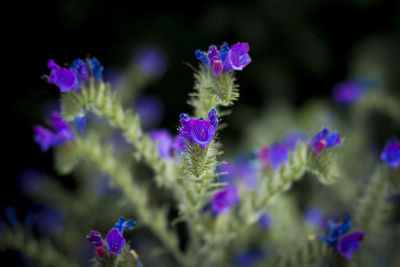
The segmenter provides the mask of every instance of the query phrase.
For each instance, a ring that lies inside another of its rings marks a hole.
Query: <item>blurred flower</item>
[[[362,232],[354,232],[344,237],[340,240],[337,248],[340,254],[344,256],[345,258],[350,259],[352,258],[353,253],[359,249],[361,245],[360,244],[360,243],[363,239],[366,233]]]
[[[21,171],[16,180],[16,186],[21,193],[29,196],[35,194],[40,188],[43,184],[43,180],[44,174],[42,171],[33,169],[27,169],[22,171]]]
[[[142,71],[150,75],[156,76],[160,76],[165,72],[167,63],[166,56],[164,52],[159,48],[155,46],[147,46],[137,50],[134,56],[134,61],[139,67]]]
[[[175,136],[172,147],[173,147],[174,151],[177,151],[175,152],[179,153],[186,150],[187,149],[185,139],[181,136],[179,134]]]
[[[93,57],[86,60],[87,64],[91,73],[94,78],[95,81],[98,82],[102,80],[102,76],[103,68],[102,64],[99,62],[97,58]]]
[[[75,141],[75,136],[73,131],[67,122],[63,120],[61,116],[57,111],[52,111],[52,119],[49,124],[57,132],[54,133],[47,129],[43,127],[39,126],[34,126],[34,141],[39,144],[43,152],[47,151],[51,146],[59,145],[65,142]]]
[[[269,228],[270,227],[272,223],[272,219],[271,218],[267,213],[263,213],[259,218],[258,223],[259,226],[265,230]]]
[[[73,71],[66,68],[62,68],[55,63],[54,60],[50,59],[47,64],[48,66],[51,70],[50,77],[46,80],[50,83],[54,84],[59,87],[61,92],[66,92],[72,90],[76,90],[80,88],[80,86],[78,80]]]
[[[325,218],[322,212],[319,208],[314,207],[307,210],[304,217],[306,222],[313,226],[317,228],[321,228],[322,227],[325,220]]]
[[[57,210],[53,208],[45,206],[39,208],[39,209],[35,214],[35,222],[37,227],[39,231],[45,234],[53,234],[58,233],[63,229],[64,225],[64,220],[61,213]]]
[[[224,173],[225,174],[220,174],[219,177],[220,182],[225,182],[229,184],[234,184],[235,166],[234,162],[228,161],[226,161],[226,163],[219,166],[218,167],[218,172]]]
[[[79,82],[86,85],[88,83],[89,77],[89,71],[87,66],[85,62],[81,59],[75,59],[72,63],[71,70],[75,75],[78,79]]]
[[[249,45],[246,43],[241,43],[239,42],[232,46],[231,50],[226,42],[221,47],[219,51],[215,45],[210,46],[209,51],[205,52],[198,50],[195,51],[195,55],[205,67],[209,66],[215,76],[217,76],[225,72],[232,70],[241,70],[251,62],[251,59],[248,54],[249,49]]]
[[[344,235],[350,230],[351,226],[350,216],[347,216],[341,224],[335,224],[331,219],[328,223],[328,228],[329,236],[319,236],[317,237],[327,244],[338,250],[338,252],[348,259],[351,259],[354,252],[360,248],[360,243],[364,237],[365,233],[360,231],[358,232],[354,232],[345,236]]]
[[[95,231],[92,231],[89,236],[87,236],[88,241],[97,248],[98,247],[104,247],[104,243],[102,238],[99,232]]]
[[[259,156],[262,165],[264,169],[270,167],[274,170],[278,170],[280,166],[284,163],[288,161],[289,157],[288,152],[288,150],[286,146],[281,144],[276,143],[269,146],[265,146],[260,149]]]
[[[265,255],[262,250],[256,249],[250,249],[241,252],[236,255],[235,260],[236,266],[241,267],[249,267],[254,265],[264,257]]]
[[[83,114],[84,115],[79,115],[74,117],[74,123],[76,128],[78,132],[78,133],[82,135],[86,133],[87,127],[87,115]]]
[[[398,168],[400,165],[400,143],[397,139],[393,137],[389,141],[386,145],[380,156],[381,160],[385,162],[392,168]]]
[[[289,132],[284,136],[283,143],[287,148],[290,151],[292,151],[296,149],[298,143],[301,142],[306,142],[308,138],[308,136],[303,133],[297,132]]]
[[[142,96],[138,98],[135,104],[135,111],[139,114],[143,128],[148,129],[150,129],[154,127],[159,124],[163,116],[164,110],[163,112],[163,107],[162,103],[159,98],[151,95],[142,95]]]
[[[208,116],[208,120],[198,119],[189,118],[187,114],[180,114],[180,122],[182,126],[179,130],[179,135],[184,138],[187,142],[192,143],[197,143],[205,149],[213,139],[218,126],[218,117],[214,109],[210,109]]]
[[[7,206],[5,210],[5,216],[7,220],[7,221],[11,227],[15,226],[18,222],[18,219],[16,214],[16,210],[14,206]]]
[[[342,141],[341,141],[339,133],[335,131],[336,132],[329,133],[330,130],[329,127],[325,127],[318,133],[313,137],[310,144],[310,148],[315,151],[317,155],[321,153],[326,149],[331,147],[338,146],[342,145]]]
[[[113,67],[111,68],[107,67],[106,71],[104,73],[104,81],[111,84],[111,90],[117,89],[119,86],[122,79],[123,74],[121,70],[117,67]]]
[[[212,208],[212,212],[214,215],[221,214],[225,214],[235,205],[239,202],[239,195],[238,190],[235,186],[229,185],[225,187],[220,191],[219,191],[213,195],[211,202]]]
[[[334,100],[339,103],[345,105],[351,105],[355,103],[360,100],[363,96],[365,92],[364,88],[363,88],[362,84],[356,81],[346,81],[338,84],[334,86],[332,93]]]
[[[150,136],[151,140],[157,143],[158,149],[158,151],[161,157],[165,159],[171,157],[171,150],[173,146],[173,140],[171,136],[168,131],[164,129],[159,129],[161,130],[155,130],[151,132],[150,131]]]
[[[241,156],[235,161],[234,168],[234,173],[235,179],[239,181],[245,186],[248,188],[254,189],[257,187],[258,183],[258,169],[257,167],[251,159],[245,156]]]
[[[118,229],[113,228],[107,235],[105,240],[109,248],[109,252],[113,254],[121,254],[121,251],[124,246],[125,246],[126,242],[122,235]]]
[[[117,229],[121,234],[122,235],[125,229],[126,230],[132,230],[133,228],[136,224],[136,222],[132,219],[125,221],[124,217],[120,217],[118,222],[114,225],[114,229]]]

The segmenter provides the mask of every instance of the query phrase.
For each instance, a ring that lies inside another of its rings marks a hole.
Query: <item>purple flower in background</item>
[[[264,169],[271,168],[276,171],[284,163],[288,161],[289,157],[289,153],[288,149],[285,145],[276,143],[277,144],[273,144],[270,146],[265,146],[260,149],[259,156],[262,165]]]
[[[392,168],[398,168],[400,165],[400,143],[397,139],[393,137],[389,141],[386,145],[380,156],[381,160],[385,162]]]
[[[40,207],[38,211],[36,213],[36,225],[38,228],[40,232],[47,234],[53,234],[60,233],[62,230],[64,226],[64,220],[61,213],[57,210],[53,208],[49,207]]]
[[[225,186],[222,190],[215,193],[211,200],[212,210],[213,215],[221,214],[225,214],[235,205],[239,202],[239,194],[238,190],[235,186],[229,185]]]
[[[184,138],[188,142],[192,144],[197,143],[205,149],[213,139],[218,126],[218,117],[214,109],[211,109],[208,115],[208,120],[188,118],[187,114],[180,114],[180,122],[182,126],[179,130],[179,135]]]
[[[339,242],[337,248],[339,253],[345,257],[345,258],[350,259],[352,258],[354,252],[361,248],[360,242],[364,239],[365,233],[360,231],[358,232],[354,232],[342,238]]]
[[[39,144],[43,152],[47,151],[51,146],[59,145],[65,142],[75,141],[75,136],[73,131],[67,122],[63,120],[61,116],[57,111],[52,111],[52,119],[48,124],[57,132],[55,133],[41,126],[34,126],[34,141]]]
[[[116,67],[107,67],[106,71],[104,73],[104,81],[111,84],[111,89],[113,90],[119,87],[120,83],[122,79],[123,74],[120,68]]]
[[[135,110],[139,115],[144,128],[147,129],[153,128],[159,124],[163,116],[164,111],[163,109],[163,105],[159,98],[155,96],[149,95],[142,95],[142,96],[138,98],[135,104]]]
[[[75,75],[78,79],[80,83],[85,84],[87,84],[89,79],[89,71],[87,66],[85,62],[81,59],[75,59],[72,63],[71,70]]]
[[[120,217],[118,222],[114,225],[114,229],[117,229],[121,234],[122,235],[125,229],[126,230],[132,230],[133,228],[136,224],[136,222],[132,219],[125,221],[124,217]]]
[[[186,150],[187,149],[185,139],[181,136],[179,134],[175,136],[172,147],[178,153],[179,153]]]
[[[50,83],[54,84],[59,87],[61,92],[66,92],[72,90],[76,90],[80,88],[80,85],[78,79],[75,75],[73,71],[66,68],[62,68],[55,63],[53,59],[49,60],[47,64],[48,66],[51,70],[50,77],[46,80]]]
[[[224,172],[224,174],[220,174],[219,177],[220,182],[225,182],[229,184],[233,184],[234,182],[235,177],[235,172],[236,170],[234,162],[228,161],[226,163],[219,166],[218,167],[218,172]]]
[[[102,238],[100,234],[96,231],[92,231],[89,236],[87,236],[88,241],[97,248],[98,247],[104,247],[104,243]]]
[[[272,223],[272,219],[271,218],[267,213],[263,213],[259,218],[258,223],[259,226],[265,230],[269,228],[270,227]]]
[[[324,215],[323,214],[319,208],[313,207],[306,211],[304,218],[306,222],[315,227],[318,228],[322,227],[324,223],[325,219]]]
[[[315,151],[317,155],[321,153],[326,149],[331,147],[338,146],[342,145],[342,141],[341,141],[339,133],[335,131],[336,132],[329,133],[330,130],[329,127],[325,127],[318,133],[313,137],[310,144],[310,148]]]
[[[243,251],[237,254],[235,258],[235,260],[236,266],[241,267],[250,267],[254,265],[264,257],[265,255],[262,250],[256,249],[251,249],[249,250]]]
[[[341,104],[346,105],[351,105],[357,102],[364,95],[364,91],[365,91],[361,83],[354,81],[346,81],[340,83],[333,87],[333,89],[332,94],[335,101]]]
[[[295,150],[298,143],[301,142],[306,142],[308,138],[305,134],[298,132],[290,132],[286,134],[283,139],[283,144],[287,147],[289,151],[293,151]]]
[[[80,115],[74,117],[74,123],[76,128],[78,132],[78,133],[82,135],[86,133],[87,127],[87,115],[78,116]]]
[[[151,132],[150,131],[150,136],[151,140],[157,143],[159,153],[162,158],[167,158],[171,157],[171,151],[173,144],[173,140],[171,136],[167,130],[162,129],[160,130],[155,130]]]
[[[102,65],[98,60],[97,58],[93,57],[86,60],[87,64],[87,65],[95,81],[98,82],[102,80],[102,75],[103,69],[104,69]]]
[[[350,230],[351,226],[350,216],[347,216],[341,224],[335,224],[331,219],[328,223],[328,229],[329,235],[327,236],[320,236],[317,238],[319,238],[327,244],[331,246],[336,248],[339,238],[345,234]]]
[[[244,184],[247,188],[254,189],[257,187],[258,183],[258,169],[254,161],[249,158],[245,156],[241,156],[235,161],[234,170],[234,175],[237,180]]]
[[[105,240],[109,248],[109,252],[113,254],[121,254],[121,251],[124,246],[125,246],[126,242],[122,235],[118,229],[113,228],[107,235]]]
[[[165,53],[159,48],[155,46],[148,46],[137,50],[134,57],[134,61],[139,67],[142,71],[150,75],[158,76],[163,74],[166,69],[167,61]]]
[[[241,70],[251,62],[251,59],[248,54],[249,49],[249,45],[246,43],[241,43],[239,42],[232,46],[231,50],[228,44],[224,43],[221,47],[219,51],[215,45],[211,45],[208,52],[197,50],[195,52],[196,59],[197,57],[203,65],[205,67],[209,66],[215,76],[217,76],[228,71],[235,70]]]
[[[45,174],[42,171],[33,169],[27,169],[22,171],[21,171],[16,180],[16,186],[21,193],[25,195],[32,195],[39,191],[39,190],[42,186],[44,182],[44,178]]]

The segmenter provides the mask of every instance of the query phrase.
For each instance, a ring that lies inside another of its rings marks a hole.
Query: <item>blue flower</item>
[[[398,168],[400,165],[400,143],[397,139],[393,137],[387,144],[382,152],[380,156],[381,160],[385,162],[392,168]]]
[[[173,145],[174,139],[173,141],[172,137],[166,129],[161,129],[159,130],[155,130],[151,132],[150,133],[150,137],[153,142],[157,143],[159,153],[162,158],[166,159],[171,157],[171,152]]]
[[[134,58],[135,63],[137,64],[142,71],[150,75],[158,76],[164,73],[166,69],[166,56],[164,52],[159,48],[155,46],[146,46],[136,51]]]
[[[326,149],[331,147],[338,146],[342,145],[342,143],[339,133],[335,131],[336,132],[329,133],[330,130],[329,127],[325,127],[318,133],[313,137],[310,144],[310,148],[315,151],[317,155],[321,153]]]
[[[323,214],[319,208],[313,207],[315,208],[309,208],[311,209],[307,210],[304,217],[306,222],[315,227],[318,228],[322,227],[325,220],[325,218]]]
[[[98,82],[102,80],[102,75],[103,67],[101,63],[99,62],[97,58],[93,57],[94,58],[87,59],[87,64],[90,70],[92,75],[93,75],[95,81]]]
[[[119,230],[114,228],[108,233],[105,240],[109,248],[109,252],[113,254],[121,254],[121,251],[124,246],[125,246],[126,242]]]
[[[72,65],[70,69],[75,75],[78,78],[79,82],[86,85],[88,83],[89,77],[89,73],[88,68],[85,62],[81,59],[75,59],[72,63]]]
[[[263,213],[259,218],[258,223],[259,226],[265,230],[269,228],[270,227],[272,223],[272,219],[271,218],[267,213]]]
[[[254,265],[259,261],[265,256],[265,253],[262,251],[258,249],[251,249],[240,252],[236,255],[235,260],[236,266],[241,267],[249,267]]]
[[[120,217],[118,222],[114,225],[114,229],[117,229],[122,235],[124,231],[125,230],[132,230],[133,228],[136,224],[136,222],[132,219],[125,221],[124,217]]]

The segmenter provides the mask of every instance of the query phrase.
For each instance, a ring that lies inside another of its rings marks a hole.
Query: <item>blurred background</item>
[[[210,44],[220,45],[225,41],[231,44],[241,41],[249,43],[252,62],[245,71],[236,73],[240,86],[240,98],[233,108],[230,116],[226,117],[229,127],[225,128],[221,137],[227,155],[233,155],[242,149],[234,145],[234,141],[246,134],[243,122],[256,117],[272,108],[288,105],[293,112],[317,98],[334,105],[331,95],[333,86],[338,83],[350,79],[366,79],[376,87],[384,87],[386,91],[400,97],[400,1],[358,0],[293,1],[287,0],[245,1],[202,1],[198,3],[188,2],[181,4],[169,2],[157,3],[148,1],[134,2],[60,0],[22,3],[18,6],[6,8],[2,11],[13,15],[2,24],[5,31],[2,42],[7,48],[2,51],[6,58],[3,92],[6,96],[2,127],[6,136],[3,140],[4,165],[6,172],[2,174],[0,217],[5,218],[9,205],[16,207],[18,219],[23,220],[30,211],[42,212],[43,208],[29,197],[21,186],[21,177],[38,172],[44,173],[60,183],[72,193],[77,183],[72,177],[58,177],[53,169],[53,158],[51,153],[41,153],[39,146],[33,142],[33,124],[44,124],[52,107],[57,106],[59,95],[58,88],[45,82],[41,77],[49,73],[46,62],[53,58],[59,65],[69,64],[77,57],[96,56],[104,66],[104,80],[117,83],[119,75],[127,71],[134,62],[140,62],[141,51],[151,48],[159,52],[163,60],[158,69],[151,73],[151,82],[146,82],[137,96],[154,98],[160,102],[160,115],[148,129],[166,128],[175,133],[178,123],[178,117],[181,112],[191,113],[191,108],[186,102],[193,85],[193,70],[187,65],[198,66],[194,53],[196,49],[207,50]],[[376,146],[381,148],[389,137],[400,133],[400,126],[378,114],[370,122],[372,127],[381,127],[372,136]],[[17,252],[2,252],[0,256],[1,261],[6,260],[23,267],[23,260]],[[243,142],[242,146],[251,147],[261,144]],[[45,216],[57,216],[46,210]]]

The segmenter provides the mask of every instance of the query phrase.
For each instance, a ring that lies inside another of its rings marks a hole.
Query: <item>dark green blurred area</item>
[[[257,112],[278,100],[298,108],[314,97],[330,98],[331,88],[335,83],[354,77],[377,77],[385,89],[400,96],[400,2],[371,0],[327,1],[222,1],[174,3],[138,2],[121,3],[108,1],[88,1],[65,0],[61,1],[45,1],[23,4],[12,9],[13,19],[6,24],[6,44],[11,47],[2,53],[13,58],[8,64],[7,80],[13,82],[4,89],[10,97],[6,104],[7,118],[3,125],[9,129],[6,145],[8,168],[3,182],[1,210],[12,203],[20,210],[28,210],[29,202],[16,192],[13,181],[20,171],[27,168],[40,168],[53,175],[51,153],[42,154],[33,140],[32,125],[44,123],[43,107],[49,100],[57,101],[59,97],[58,88],[45,82],[40,76],[50,73],[45,63],[52,57],[60,64],[69,63],[77,57],[96,56],[103,64],[105,68],[118,67],[123,69],[132,62],[134,50],[145,45],[156,45],[164,50],[168,58],[167,70],[162,77],[147,87],[144,92],[157,94],[164,101],[165,115],[161,125],[173,132],[178,125],[178,115],[182,112],[191,112],[191,107],[186,103],[193,84],[193,72],[185,63],[197,66],[198,63],[193,54],[196,49],[206,50],[210,44],[220,45],[225,41],[231,44],[240,41],[249,43],[252,62],[243,72],[237,73],[240,86],[240,98],[227,121],[232,126],[225,129],[223,134],[227,140],[235,140],[241,133],[236,120],[246,120],[250,116],[257,116]],[[389,126],[377,135],[376,140],[381,143],[400,129]],[[63,179],[72,189],[74,183]],[[372,125],[380,126],[378,117]],[[382,123],[390,125],[390,120]]]

